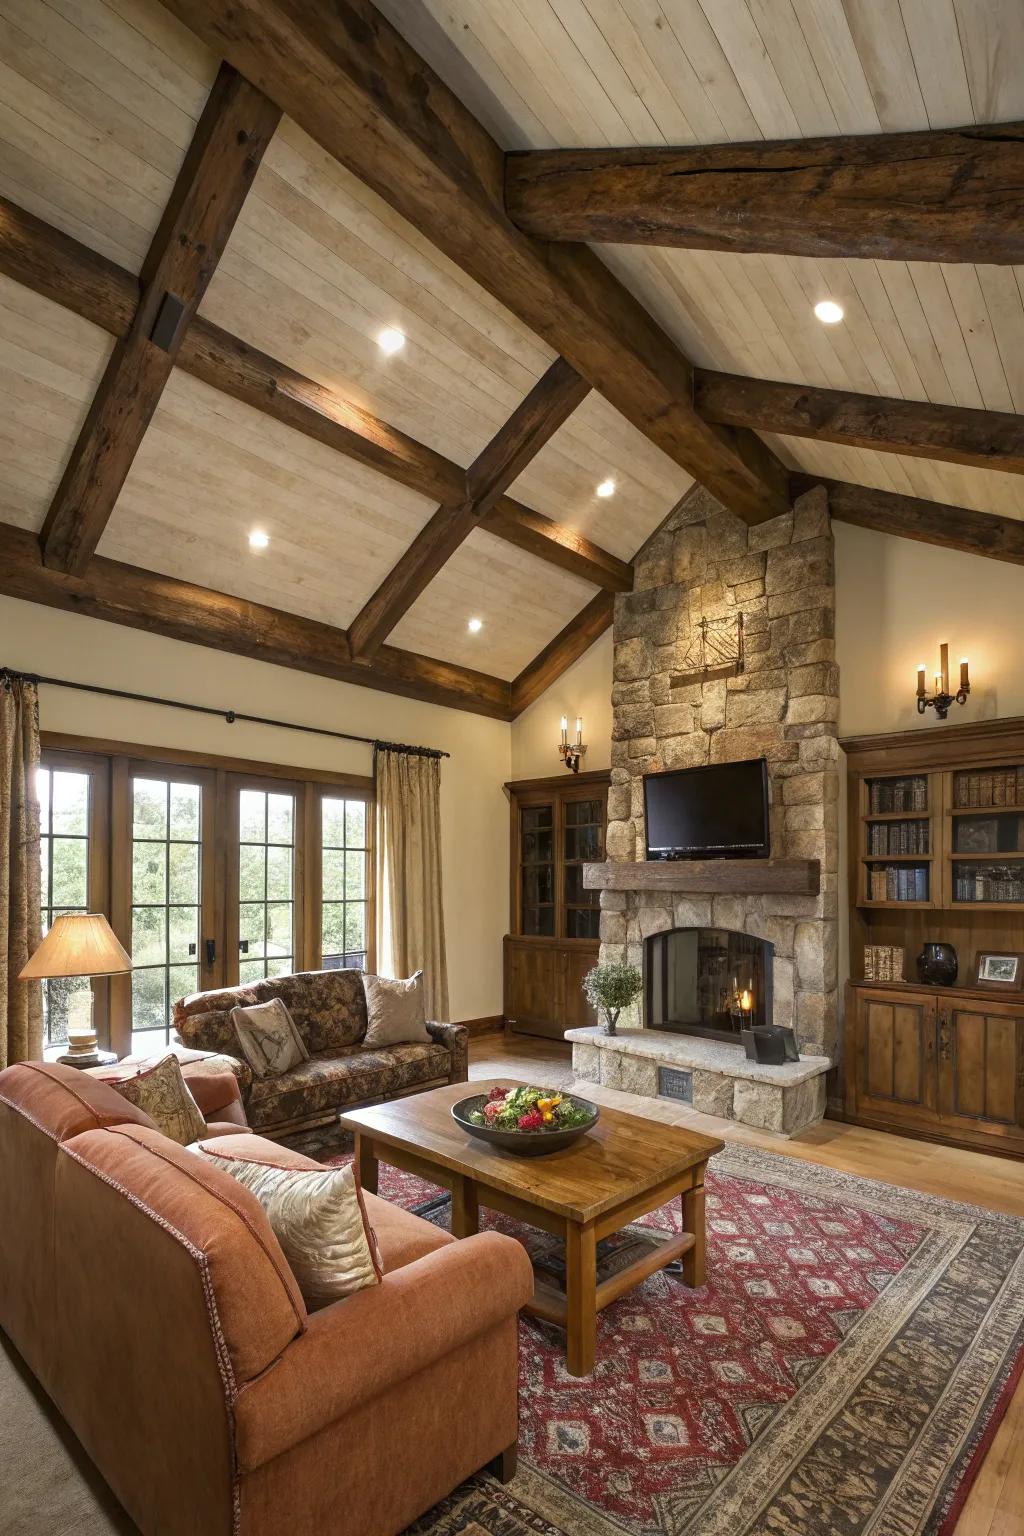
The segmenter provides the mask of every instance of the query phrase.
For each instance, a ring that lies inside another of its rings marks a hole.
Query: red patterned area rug
[[[708,1285],[696,1292],[660,1272],[600,1315],[595,1376],[578,1381],[563,1370],[563,1335],[543,1322],[525,1318],[521,1325],[520,1470],[507,1487],[484,1475],[467,1482],[413,1527],[418,1536],[947,1536],[1024,1367],[1024,1222],[739,1145],[729,1145],[708,1169]],[[557,1272],[561,1256],[546,1236],[489,1212],[484,1221],[524,1242],[536,1261]],[[382,1164],[380,1193],[409,1208],[438,1191]],[[672,1229],[678,1213],[668,1206],[638,1224]],[[345,1159],[340,1146],[302,1147],[325,1162]],[[639,1233],[631,1229],[603,1255],[608,1266]]]

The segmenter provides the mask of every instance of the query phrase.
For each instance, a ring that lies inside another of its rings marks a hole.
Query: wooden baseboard
[[[504,1015],[497,1015],[465,1020],[455,1021],[462,1027],[466,1028],[472,1037],[503,1031],[505,1027]]]

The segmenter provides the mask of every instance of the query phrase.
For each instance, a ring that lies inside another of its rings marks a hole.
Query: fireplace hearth
[[[773,944],[746,932],[714,927],[683,927],[648,936],[644,946],[644,1023],[647,1028],[737,1042],[743,1029],[773,1022],[772,1007]]]

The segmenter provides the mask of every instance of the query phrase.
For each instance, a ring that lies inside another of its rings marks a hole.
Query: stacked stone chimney
[[[837,739],[839,679],[835,661],[833,544],[824,489],[800,497],[792,512],[749,529],[701,488],[695,487],[637,557],[634,592],[617,598],[614,629],[613,739],[607,857],[615,862],[644,860],[643,775],[647,772],[766,756],[770,775],[772,856],[815,858],[822,864],[819,896],[725,894],[707,897],[646,891],[601,893],[601,959],[642,963],[643,939],[672,927],[712,926],[748,931],[774,944],[773,1022],[794,1026],[802,1051],[835,1057],[837,1021],[838,841],[839,749]],[[691,643],[701,619],[718,620],[743,614],[745,664],[741,674],[672,688],[670,681],[692,667]],[[625,1024],[642,1025],[641,1004]]]

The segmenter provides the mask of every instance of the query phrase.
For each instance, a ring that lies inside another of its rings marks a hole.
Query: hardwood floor
[[[1024,1217],[1024,1168],[1019,1162],[903,1138],[829,1121],[787,1140],[698,1113],[667,1101],[645,1099],[587,1084],[587,1097],[609,1105],[693,1128],[863,1176]],[[1024,1385],[1022,1381],[999,1428],[956,1527],[956,1536],[1024,1536]],[[503,1077],[561,1087],[572,1082],[569,1048],[560,1042],[496,1032],[470,1040],[470,1078]]]

